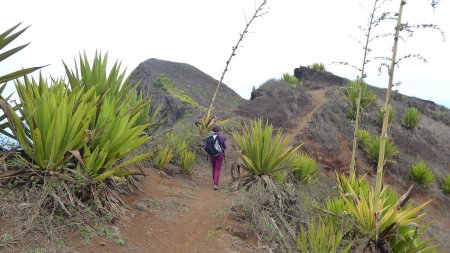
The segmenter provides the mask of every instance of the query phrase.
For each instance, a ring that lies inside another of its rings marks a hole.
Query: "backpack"
[[[212,135],[205,139],[205,144],[204,149],[209,156],[216,156],[220,154],[221,150],[220,145],[216,144],[217,141],[219,137],[218,135],[215,137]]]

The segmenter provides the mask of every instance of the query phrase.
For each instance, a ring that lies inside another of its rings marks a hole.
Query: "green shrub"
[[[169,147],[165,146],[163,147],[159,147],[156,155],[154,160],[154,164],[157,169],[162,170],[166,169],[168,164],[170,163],[174,156],[172,151]]]
[[[421,115],[418,109],[413,107],[410,107],[404,112],[403,117],[403,124],[406,129],[411,130],[418,126],[418,123],[419,125]]]
[[[410,168],[410,176],[413,181],[421,185],[426,186],[433,182],[434,178],[434,176],[432,172],[426,164],[422,161],[417,163]]]
[[[294,76],[289,74],[290,73],[284,73],[282,77],[282,79],[292,85],[296,85],[298,83],[298,79]]]
[[[186,150],[185,151],[181,153],[181,170],[180,170],[182,174],[191,174],[195,164],[196,160],[196,156],[193,152]]]
[[[262,119],[257,120],[252,120],[250,128],[245,124],[241,135],[239,132],[233,132],[232,134],[241,151],[241,158],[243,162],[243,168],[251,175],[261,176],[264,175],[270,175],[272,176],[277,172],[285,170],[291,170],[295,168],[295,159],[293,159],[299,147],[292,148],[289,146],[290,140],[288,137],[282,137],[281,130],[273,137],[273,128],[271,124],[265,123],[264,125]]]
[[[359,89],[361,89],[361,98],[360,105],[362,110],[368,108],[377,100],[377,96],[375,92],[370,89],[366,84],[356,81],[350,81],[347,85],[344,91],[344,98],[347,108],[345,112],[348,117],[354,120],[356,119],[357,102],[359,95]]]
[[[312,71],[317,73],[318,72],[324,72],[325,70],[325,65],[322,63],[313,63],[311,67]]]
[[[432,118],[436,120],[441,120],[445,118],[447,116],[448,112],[441,110],[433,110],[431,113]]]
[[[315,160],[314,161],[311,157],[304,153],[301,152],[295,156],[294,159],[295,159],[294,164],[293,173],[297,181],[298,182],[302,183],[307,184],[314,181],[318,179],[319,173],[318,166]]]
[[[377,115],[377,123],[380,127],[381,126],[383,125],[384,115],[384,106],[380,106]],[[394,114],[392,107],[390,107],[389,110],[388,120],[388,124],[390,124],[392,122]]]
[[[441,185],[444,193],[449,194],[450,194],[450,174],[448,175],[446,175],[441,181]]]
[[[166,75],[162,74],[157,79],[154,83],[154,87],[159,87],[166,91],[168,94],[173,96],[177,98],[183,103],[189,105],[195,106],[199,106],[197,102],[192,98],[183,90],[178,87],[175,82],[169,79]]]
[[[372,164],[378,164],[379,153],[380,143],[381,138],[379,136],[375,137],[371,136],[368,132],[359,132],[361,142],[364,150],[365,150],[367,157]],[[385,163],[387,163],[392,162],[392,158],[398,156],[399,152],[396,146],[388,139],[385,143]]]
[[[342,253],[350,252],[352,245],[351,243],[347,245],[341,245],[343,242],[344,233],[340,230],[335,230],[333,224],[329,222],[327,223],[319,219],[317,223],[313,220],[308,224],[307,229],[300,225],[300,232],[297,236],[297,244],[299,252],[304,252],[319,253],[326,252],[331,253],[344,252]]]

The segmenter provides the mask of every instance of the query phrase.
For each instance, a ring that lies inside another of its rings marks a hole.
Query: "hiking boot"
[[[214,190],[217,191],[218,191],[218,185],[214,185]]]

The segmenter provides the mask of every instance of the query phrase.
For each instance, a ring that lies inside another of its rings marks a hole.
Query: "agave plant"
[[[271,124],[266,123],[264,124],[262,119],[257,120],[253,120],[250,127],[244,126],[243,133],[233,132],[232,134],[238,145],[241,150],[241,156],[243,163],[243,168],[251,175],[261,176],[264,175],[272,175],[277,172],[285,170],[290,170],[294,169],[296,165],[294,157],[300,146],[292,148],[288,145],[290,141],[289,137],[282,137],[281,130],[273,137],[273,128]]]
[[[116,108],[116,103],[115,98],[111,98],[105,97],[102,102],[100,111],[98,115],[96,124],[89,143],[84,149],[85,159],[83,168],[84,172],[92,177],[96,180],[102,180],[109,176],[116,176],[126,174],[132,174],[132,172],[122,168],[129,164],[137,162],[150,157],[151,153],[148,153],[136,156],[125,162],[117,165],[118,161],[122,159],[135,149],[149,141],[150,137],[143,134],[144,130],[149,126],[145,125],[135,125],[136,120],[139,118],[139,114],[132,115],[127,107]]]
[[[96,99],[93,88],[85,93],[80,91],[72,93],[62,81],[56,81],[50,88],[45,80],[41,77],[38,82],[33,79],[25,78],[24,82],[17,81],[16,88],[21,102],[20,115],[24,117],[24,122],[8,103],[2,103],[2,108],[7,116],[9,124],[15,138],[19,143],[20,146],[40,169],[51,170],[57,170],[70,156],[70,152],[81,149],[88,141],[85,132],[95,112]]]
[[[377,97],[375,93],[364,83],[359,81],[352,81],[348,83],[348,84],[344,92],[345,97],[344,98],[347,105],[346,114],[349,117],[354,120],[356,119],[356,114],[359,95],[361,89],[360,109],[363,110],[369,107],[376,101]]]
[[[196,157],[194,153],[190,151],[186,150],[185,151],[181,153],[181,167],[180,172],[183,174],[191,174],[194,167],[196,161]]]
[[[377,114],[377,123],[380,127],[381,126],[383,125],[384,113],[384,107],[382,106],[380,107],[379,108]],[[386,123],[390,124],[392,122],[394,115],[394,110],[391,108],[389,108],[388,118],[388,122]]]
[[[297,181],[301,183],[307,184],[312,182],[318,179],[319,175],[319,171],[318,168],[319,168],[315,160],[314,160],[308,155],[302,152],[301,152],[295,155],[294,157],[293,166],[294,166],[293,173]]]
[[[419,125],[421,115],[418,109],[413,107],[410,107],[404,112],[403,117],[403,125],[406,129],[411,130],[418,126],[418,123]]]
[[[372,164],[377,164],[379,161],[379,155],[380,149],[381,137],[377,136],[378,137],[374,137],[366,131],[360,131],[358,134],[362,144],[364,150],[365,150],[367,157]],[[398,156],[399,152],[396,146],[388,139],[384,143],[385,146],[384,151],[384,164],[393,162],[392,158]]]
[[[347,195],[341,194],[342,199],[344,199],[348,212],[355,218],[363,232],[367,234],[374,245],[380,247],[389,240],[396,236],[402,235],[402,241],[408,240],[409,233],[401,234],[398,232],[402,229],[407,232],[413,225],[418,223],[425,214],[419,212],[432,201],[429,201],[417,206],[405,206],[407,200],[411,189],[392,204],[393,196],[386,192],[387,186],[383,189],[379,198],[376,197],[374,191],[371,189],[366,196],[362,194],[358,194],[349,187],[351,194],[351,199]],[[379,200],[378,207],[376,210],[375,201]],[[427,245],[423,247],[434,247]],[[414,241],[414,239],[409,238],[410,240]],[[417,241],[414,243],[417,245]]]
[[[150,152],[130,158],[127,162],[118,163],[133,150],[149,141],[150,137],[143,132],[158,124],[155,120],[155,115],[149,116],[150,98],[144,98],[137,94],[136,86],[131,85],[125,76],[125,72],[120,70],[120,63],[116,62],[108,73],[107,66],[107,55],[96,54],[92,66],[85,55],[79,58],[79,67],[75,63],[75,70],[70,70],[64,63],[71,90],[84,92],[93,89],[95,94],[99,97],[100,101],[95,108],[95,115],[89,123],[89,143],[83,149],[83,157],[82,170],[96,180],[102,180],[110,176],[119,176],[132,174],[132,171],[124,169],[125,166],[145,159],[151,156]]]
[[[443,190],[444,193],[446,194],[450,194],[450,174],[446,175],[446,176],[442,178],[441,182],[441,186]]]
[[[434,181],[434,175],[433,173],[425,162],[421,161],[411,166],[410,171],[410,176],[413,181],[419,184],[424,186],[428,186],[430,184]]]
[[[154,164],[156,168],[160,170],[164,170],[172,160],[174,156],[173,153],[173,152],[169,147],[165,146],[164,147],[160,147],[158,148],[159,150],[156,155],[154,160]]]

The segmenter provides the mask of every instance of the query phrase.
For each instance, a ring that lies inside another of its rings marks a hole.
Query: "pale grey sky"
[[[16,44],[32,42],[26,49],[0,65],[0,74],[23,67],[51,64],[41,72],[46,76],[63,76],[62,59],[72,67],[74,57],[85,50],[90,56],[97,50],[109,53],[110,61],[117,59],[130,71],[145,59],[154,58],[191,64],[215,78],[219,78],[231,50],[245,24],[245,17],[253,14],[254,4],[259,4],[259,0],[130,0],[126,1],[108,0],[81,0],[77,1],[55,0],[16,0],[2,2],[2,14],[0,18],[0,32],[22,21],[22,27],[32,25]],[[328,70],[338,75],[353,79],[357,74],[354,70],[336,65],[329,65],[334,61],[349,61],[358,66],[362,60],[362,50],[352,37],[363,39],[363,35],[356,27],[364,25],[368,16],[361,6],[372,6],[372,0],[349,0],[345,1],[325,0],[306,1],[292,0],[268,0],[268,14],[256,20],[250,28],[251,32],[243,42],[231,64],[224,82],[244,98],[248,98],[253,85],[257,86],[271,78],[279,78],[285,72],[292,72],[295,67],[320,62],[325,63]],[[401,81],[400,92],[436,102],[450,107],[450,44],[449,40],[443,42],[438,32],[422,31],[417,33],[416,38],[399,42],[400,53],[421,53],[430,60],[426,64],[416,61],[406,62],[396,71],[396,81]],[[429,0],[414,0],[405,5],[405,20],[411,23],[436,23],[450,35],[449,1],[443,0],[434,13],[429,6]],[[387,87],[387,72],[378,77],[377,65],[371,63],[368,67],[368,83],[380,87]],[[373,56],[390,56],[391,39],[374,47]],[[394,26],[389,26],[385,31],[380,30],[376,33],[392,31]],[[395,12],[399,1],[393,0],[392,4]]]

